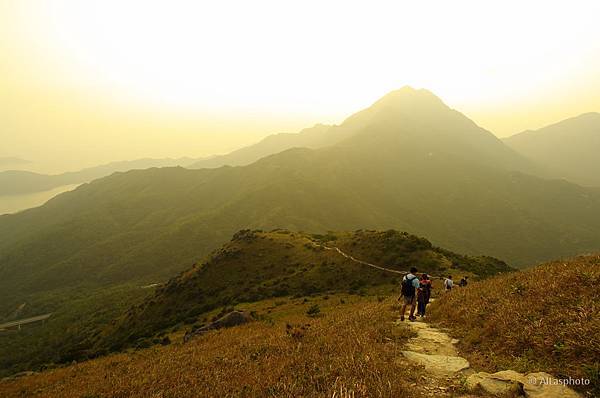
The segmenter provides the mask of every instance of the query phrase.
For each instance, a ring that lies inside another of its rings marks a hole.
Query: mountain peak
[[[416,89],[410,86],[404,86],[399,89],[391,91],[383,96],[369,107],[351,116],[345,120],[343,124],[362,125],[368,122],[374,118],[397,118],[403,116],[411,116],[426,115],[429,119],[434,115],[438,116],[451,110],[442,100],[431,92],[425,89]]]
[[[383,96],[379,101],[393,99],[411,97],[422,97],[439,98],[429,90],[421,88],[422,89],[416,89],[409,85],[406,85],[398,89],[393,90]]]
[[[425,89],[415,89],[412,87],[407,85],[399,89],[391,91],[382,97],[373,104],[374,107],[389,106],[403,106],[419,104],[438,105],[442,105],[447,108],[441,99],[430,91]]]

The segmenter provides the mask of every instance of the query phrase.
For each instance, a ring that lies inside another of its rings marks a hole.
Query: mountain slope
[[[156,169],[116,174],[55,198],[43,207],[0,218],[0,286],[6,295],[25,294],[55,287],[88,284],[95,286],[139,279],[150,282],[167,277],[195,259],[198,254],[210,251],[241,227],[269,229],[278,227],[319,231],[364,228],[397,228],[431,236],[436,244],[476,254],[488,253],[521,264],[576,251],[589,251],[598,246],[598,195],[564,182],[549,182],[522,175],[480,168],[451,157],[401,153],[402,162],[392,162],[389,156],[398,156],[398,151],[374,157],[354,148],[334,148],[320,151],[292,150],[263,160],[245,168],[223,168],[212,170]]]
[[[42,396],[46,398],[119,397],[143,398],[157,396],[185,398],[210,397],[302,397],[311,398],[340,396],[340,391],[349,395],[388,398],[416,398],[432,396],[421,383],[416,388],[413,383],[426,373],[400,359],[398,353],[411,335],[407,328],[394,325],[393,298],[380,302],[379,297],[337,296],[311,297],[307,303],[302,299],[279,299],[243,306],[245,310],[256,311],[263,320],[206,334],[185,344],[156,345],[148,349],[112,355],[11,380],[0,382],[0,397]],[[319,305],[322,317],[308,317],[305,312],[313,305]]]
[[[516,151],[538,163],[546,172],[545,174],[559,178],[563,178],[585,186],[600,186],[600,158],[598,154],[600,150],[600,113],[586,113],[534,131],[529,130],[504,139],[505,143]]]
[[[387,147],[407,152],[417,152],[433,155],[451,155],[466,161],[509,170],[530,171],[533,166],[528,160],[509,148],[490,132],[478,126],[471,120],[459,112],[450,108],[432,93],[424,89],[416,90],[406,87],[389,93],[376,102],[372,106],[349,117],[341,125],[358,132],[341,143],[341,144],[367,148],[375,153]]]
[[[60,174],[53,175],[41,174],[27,171],[17,170],[0,171],[0,195],[14,195],[45,191],[61,186],[81,183],[91,181],[95,179],[107,176],[115,172],[137,169],[144,169],[152,167],[162,167],[185,166],[192,162],[194,159],[184,158],[178,159],[141,159],[130,161],[114,162],[73,172],[67,172]]]
[[[257,231],[244,230],[235,234],[232,240],[214,253],[211,257],[169,281],[142,305],[131,309],[117,323],[106,330],[99,344],[112,350],[135,343],[138,339],[150,336],[190,318],[193,324],[196,317],[218,307],[262,300],[267,298],[292,295],[303,296],[315,293],[356,292],[368,286],[387,285],[398,285],[400,276],[355,262],[326,247],[336,247],[357,258],[401,271],[406,271],[412,266],[418,266],[420,270],[437,276],[451,272],[469,273],[478,277],[493,275],[512,270],[504,262],[488,257],[467,257],[434,247],[425,239],[391,230],[386,232],[362,231],[351,233],[329,233],[325,235],[310,235],[281,230],[268,233]]]

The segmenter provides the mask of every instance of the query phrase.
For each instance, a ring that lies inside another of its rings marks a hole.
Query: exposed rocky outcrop
[[[509,370],[492,373],[480,372],[467,377],[466,383],[467,389],[474,390],[480,388],[489,394],[496,396],[506,396],[511,393],[519,393],[529,398],[576,398],[581,396],[563,384],[559,384],[558,379],[551,375],[543,372],[524,374]]]

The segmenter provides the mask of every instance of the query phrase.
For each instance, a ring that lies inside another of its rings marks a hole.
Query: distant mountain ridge
[[[458,121],[471,135],[459,138],[468,144],[470,138],[478,141],[471,143],[474,151],[480,151],[480,157],[487,160],[490,155],[499,157],[498,161],[504,162],[503,168],[531,171],[533,164],[515,152],[505,146],[490,132],[481,128],[459,112],[452,110],[430,91],[423,89],[416,90],[408,85],[387,94],[369,107],[350,116],[339,125],[325,125],[319,124],[296,133],[275,134],[267,137],[256,144],[242,148],[225,155],[216,156],[193,163],[188,168],[212,168],[224,166],[240,166],[247,165],[267,156],[294,148],[302,148],[317,149],[340,144],[367,129],[373,127],[373,122],[378,127],[386,128],[385,123],[397,129],[403,129],[402,123],[398,125],[396,121],[411,121],[417,119],[425,121],[433,128],[430,139],[443,140],[452,140],[459,137],[442,134],[446,130],[444,123]],[[422,141],[426,137],[414,137]],[[411,132],[406,128],[403,134]],[[436,113],[432,114],[433,109]]]
[[[582,185],[591,186],[600,186],[600,125],[600,113],[590,112],[545,127],[538,130],[528,130],[504,139],[505,143],[516,151],[531,159],[543,168],[546,176],[556,178],[563,178]]]
[[[353,132],[343,128],[344,127],[318,124],[310,128],[304,129],[298,133],[283,133],[270,135],[257,143],[231,152],[227,154],[215,156],[195,162],[188,167],[193,169],[202,168],[214,168],[224,166],[240,166],[247,165],[267,156],[289,149],[299,147],[315,149],[335,144]]]
[[[144,169],[152,167],[163,167],[186,166],[196,160],[190,158],[168,159],[154,159],[146,158],[129,161],[114,162],[103,165],[87,168],[73,172],[67,172],[55,175],[41,174],[33,172],[20,170],[14,170],[0,171],[0,195],[14,195],[45,191],[61,186],[82,183],[91,181],[95,179],[107,176],[115,172],[121,172],[136,169]]]
[[[29,160],[23,159],[22,158],[9,156],[10,157],[0,157],[0,171],[7,168],[16,167],[31,163]]]

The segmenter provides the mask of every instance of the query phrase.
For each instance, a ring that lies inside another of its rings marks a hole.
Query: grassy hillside
[[[269,301],[242,308],[258,312],[262,320],[229,329],[210,332],[183,345],[177,342],[165,347],[160,346],[123,354],[118,354],[11,381],[0,383],[0,395],[4,397],[38,396],[68,398],[117,396],[130,397],[162,396],[167,397],[300,397],[346,396],[361,397],[387,397],[392,398],[428,396],[432,393],[424,389],[420,381],[421,371],[403,361],[400,352],[410,334],[408,330],[391,324],[395,317],[390,300],[381,302],[374,297],[343,296],[316,297],[305,303],[303,299]],[[306,316],[308,308],[316,304],[322,309],[319,317]],[[453,391],[448,391],[438,396],[449,396]]]
[[[280,230],[268,233],[245,230],[237,233],[231,241],[205,260],[156,290],[140,288],[146,283],[118,285],[113,287],[58,289],[27,297],[25,307],[16,314],[17,304],[6,311],[6,320],[53,312],[53,316],[42,326],[29,326],[18,332],[0,332],[0,376],[27,369],[37,369],[43,365],[81,359],[129,346],[146,345],[154,340],[154,336],[183,324],[195,324],[209,312],[244,302],[252,302],[272,297],[293,296],[305,296],[320,292],[346,292],[359,295],[376,286],[387,286],[388,290],[397,290],[398,276],[370,268],[350,261],[334,251],[321,248],[322,244],[339,247],[358,258],[374,263],[404,270],[414,264],[429,272],[458,272],[484,276],[511,270],[505,263],[488,257],[478,258],[462,256],[433,246],[426,239],[394,231],[362,231],[313,235]]]
[[[529,130],[507,138],[503,141],[511,148],[536,162],[545,170],[545,174],[557,178],[563,178],[587,186],[600,186],[600,160],[598,156],[600,149],[600,113],[591,112],[533,131]]]
[[[328,250],[323,247],[337,247],[357,258],[394,269],[406,271],[409,267],[414,265],[433,275],[458,271],[475,275],[479,271],[485,276],[511,270],[506,264],[493,258],[471,258],[433,247],[426,239],[399,232],[358,231],[354,233],[330,233],[326,235],[309,235],[281,230],[268,233],[247,230],[238,232],[230,242],[217,251],[205,262],[197,265],[171,280],[164,286],[157,289],[156,294],[137,307],[131,309],[120,319],[105,331],[97,346],[113,351],[135,344],[181,322],[194,323],[200,315],[219,307],[230,306],[246,302],[253,302],[272,297],[291,296],[306,296],[316,293],[332,293],[339,292],[360,293],[369,287],[385,285],[398,287],[400,277],[396,274],[382,271],[351,261],[333,250]]]
[[[596,393],[600,393],[600,330],[600,288],[600,257],[596,255],[544,264],[522,272],[503,275],[472,284],[464,289],[455,289],[433,305],[430,312],[432,321],[447,327],[460,339],[463,351],[471,361],[480,367],[495,371],[508,368],[524,371],[545,371],[560,377],[589,378]]]

